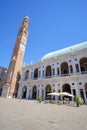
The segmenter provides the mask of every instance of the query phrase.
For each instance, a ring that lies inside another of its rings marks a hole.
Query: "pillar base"
[[[3,87],[3,88],[2,92],[1,97],[5,97],[8,98],[9,85],[7,82]]]

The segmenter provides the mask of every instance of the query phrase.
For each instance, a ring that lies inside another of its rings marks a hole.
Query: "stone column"
[[[73,89],[71,89],[71,93],[73,96]]]
[[[57,94],[57,84],[55,87],[55,91]],[[58,100],[58,96],[55,96],[55,100]]]
[[[32,86],[30,89],[30,99],[32,99]]]
[[[85,94],[85,89],[83,88],[84,97],[85,101],[85,103],[87,103],[86,92]]]
[[[36,99],[38,99],[38,92],[39,88],[37,86],[37,92]]]
[[[28,99],[30,99],[30,89],[29,87],[29,92]]]
[[[81,74],[81,70],[79,62],[78,63],[79,71]]]
[[[41,74],[40,78],[43,78],[43,69],[41,67]]]
[[[39,96],[42,96],[42,85],[40,85],[39,94]]]
[[[75,90],[76,88],[76,96],[81,97],[79,88],[78,87],[78,82],[76,80]]]
[[[46,76],[46,68],[44,68],[44,79]]]
[[[71,74],[70,69],[70,65],[68,63],[69,75]]]
[[[61,100],[63,100],[63,98],[64,97],[60,96]],[[60,92],[62,92],[62,88],[60,88]]]
[[[44,101],[46,98],[46,91],[45,93],[46,90],[44,88]]]
[[[76,67],[74,61],[72,65],[73,69],[73,73],[76,73]]]
[[[71,89],[71,93],[73,96],[73,89]],[[74,101],[74,98],[72,96],[72,101]]]
[[[27,87],[27,90],[26,99],[29,99],[29,87]]]
[[[29,75],[28,80],[31,79],[31,70],[29,70]]]
[[[56,78],[58,74],[57,73],[57,66],[55,64],[55,76]]]
[[[31,74],[31,79],[34,79],[34,73],[32,69]]]
[[[61,65],[59,68],[59,75],[61,78]]]

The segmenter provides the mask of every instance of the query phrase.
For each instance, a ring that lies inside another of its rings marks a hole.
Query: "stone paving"
[[[38,103],[38,101],[28,100],[10,99],[8,99],[0,98],[0,130],[87,130],[87,105],[80,106],[80,107],[64,105],[54,104],[47,103],[41,102],[43,103]]]

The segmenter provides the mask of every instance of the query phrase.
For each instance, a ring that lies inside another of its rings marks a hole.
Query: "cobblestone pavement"
[[[43,103],[38,103],[38,101],[26,100],[12,99],[8,99],[0,98],[0,130],[87,130],[87,105],[85,105],[78,107],[74,106],[62,105],[46,103],[42,102]]]

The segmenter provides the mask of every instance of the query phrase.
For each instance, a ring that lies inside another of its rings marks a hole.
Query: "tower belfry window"
[[[25,30],[24,33],[25,34],[27,35],[27,32]]]

